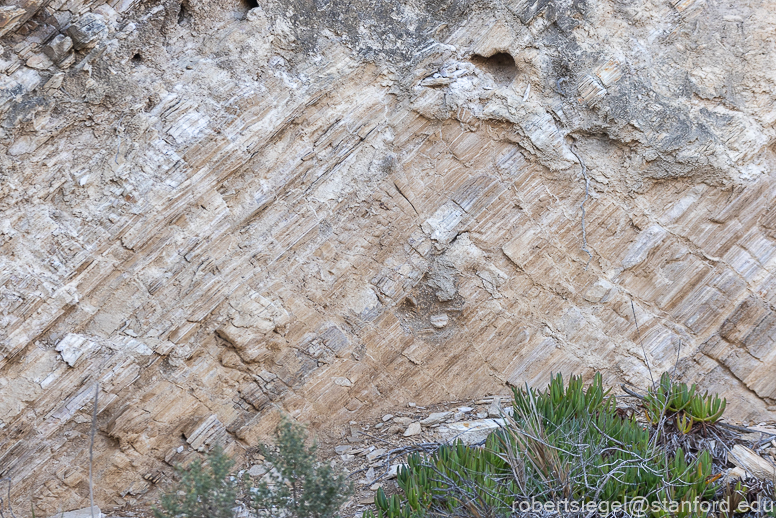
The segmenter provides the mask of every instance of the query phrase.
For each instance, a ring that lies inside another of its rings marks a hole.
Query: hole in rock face
[[[240,0],[244,11],[249,11],[254,8],[259,7],[258,0]]]
[[[475,54],[469,60],[476,66],[490,73],[498,84],[505,86],[511,84],[517,75],[518,71],[514,58],[508,53],[501,52],[488,57]]]
[[[131,60],[133,64],[138,64],[142,62],[144,60],[143,59],[140,53],[136,53],[132,56]]]
[[[189,9],[185,3],[181,3],[177,21],[178,25],[186,25],[192,20],[192,15]]]

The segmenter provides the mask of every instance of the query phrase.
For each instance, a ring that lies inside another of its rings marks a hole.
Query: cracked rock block
[[[330,349],[337,357],[342,357],[347,349],[348,343],[348,337],[336,326],[331,326],[321,333],[320,337],[326,347]]]
[[[14,5],[7,5],[5,6],[0,6],[0,37],[13,30],[20,25],[22,19],[26,14],[26,10]]]
[[[39,9],[47,3],[47,0],[9,0],[6,5],[0,7],[0,37],[6,34],[14,31],[20,27],[37,13]]]
[[[776,482],[776,465],[770,462],[750,449],[742,445],[734,445],[732,449],[728,454],[728,460],[749,474],[759,479],[772,481]]]
[[[267,346],[275,337],[261,333],[249,328],[239,328],[227,323],[216,330],[217,335],[225,340],[234,347],[241,359],[247,363],[255,363],[263,361],[269,358],[272,353]]]
[[[260,411],[270,403],[270,399],[256,384],[251,382],[240,387],[239,391],[242,398],[244,400],[256,410]]]
[[[409,425],[406,429],[403,435],[405,437],[415,436],[420,434],[422,430],[420,422],[414,422]]]
[[[62,358],[70,367],[74,367],[80,357],[96,347],[96,344],[85,336],[73,333],[70,333],[58,342],[56,346],[56,351],[60,352]]]
[[[26,61],[26,65],[31,68],[38,70],[45,70],[53,65],[52,61],[43,53],[39,53],[32,56]]]
[[[73,47],[73,40],[69,37],[62,34],[59,34],[46,45],[43,47],[43,51],[54,63],[58,64],[68,57],[70,51]]]
[[[422,230],[433,240],[443,244],[449,244],[457,234],[455,229],[464,217],[464,211],[456,203],[451,201],[442,206],[430,217],[421,225]]]
[[[587,74],[580,82],[578,86],[578,92],[580,96],[580,101],[593,106],[595,103],[606,95],[606,89],[601,85],[597,79]]]
[[[67,31],[68,36],[72,39],[73,47],[77,50],[87,49],[96,45],[101,39],[107,35],[108,29],[102,17],[91,13],[86,13],[70,26]]]
[[[184,433],[187,441],[193,449],[202,452],[208,451],[213,448],[216,444],[223,443],[227,433],[224,426],[214,414],[204,419],[203,419]]]
[[[439,424],[445,421],[453,412],[447,411],[443,412],[431,413],[428,417],[420,421],[421,425],[426,426],[430,426]]]

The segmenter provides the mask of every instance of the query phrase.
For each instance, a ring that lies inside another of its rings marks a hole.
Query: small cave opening
[[[192,19],[192,15],[190,10],[186,4],[187,3],[181,3],[180,6],[177,22],[179,26],[186,25],[190,23]]]
[[[500,52],[487,57],[475,53],[469,60],[477,67],[490,73],[494,78],[497,84],[504,86],[511,84],[518,74],[518,70],[514,58],[508,53]]]
[[[243,9],[246,13],[252,9],[259,7],[258,0],[240,0]]]
[[[140,53],[136,53],[131,57],[131,61],[133,65],[137,65],[139,64],[143,61],[143,57]]]

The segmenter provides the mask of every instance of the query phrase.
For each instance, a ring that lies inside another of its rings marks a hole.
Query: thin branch
[[[721,427],[745,433],[760,433],[764,435],[768,435],[772,437],[776,437],[776,434],[771,434],[757,430],[735,425],[720,421],[713,424]]]
[[[650,364],[647,356],[639,326],[637,319],[635,310],[635,306],[631,297],[631,304],[632,312],[634,317],[634,321],[637,331],[638,336],[642,350],[643,356],[649,372],[651,382],[653,388],[655,385],[655,381],[652,372]]]
[[[90,435],[89,458],[89,490],[90,506],[91,518],[95,518],[94,509],[93,475],[93,449],[96,430],[96,425],[98,405],[99,383],[98,381],[95,386],[92,421]]]
[[[637,398],[643,400],[646,398],[642,395],[628,388],[627,388],[625,384],[621,384],[621,389],[629,395]]]
[[[0,478],[0,482],[6,482],[7,480],[8,485],[7,496],[8,494],[7,503],[7,507],[10,514],[12,518],[17,518],[13,512],[11,505],[11,493],[12,481],[10,477],[6,477],[1,479]],[[3,510],[6,506],[6,505],[2,497],[0,497],[0,518],[4,516]]]
[[[679,343],[677,350],[677,356],[675,362],[672,376],[676,376],[678,365],[680,358],[682,343],[681,339],[680,338]]]
[[[588,246],[586,235],[586,214],[585,203],[587,202],[589,195],[589,184],[590,186],[589,178],[587,174],[586,166],[581,156],[577,153],[573,144],[571,144],[570,149],[579,162],[581,167],[582,173],[585,183],[585,195],[580,207],[582,213],[581,224],[583,243],[582,249],[589,257],[584,270],[587,270],[592,259],[593,258]]]

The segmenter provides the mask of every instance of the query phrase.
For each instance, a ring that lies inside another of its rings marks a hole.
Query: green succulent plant
[[[724,486],[721,499],[726,505],[721,508],[721,518],[733,518],[736,514],[740,514],[739,507],[742,503],[746,501],[748,490],[743,484],[741,480],[736,480],[735,482],[729,481]]]
[[[694,422],[693,418],[685,414],[677,415],[676,420],[676,424],[677,428],[681,433],[685,434],[689,433],[692,429]]]
[[[726,407],[726,399],[720,399],[716,394],[711,396],[706,393],[702,396],[695,396],[688,407],[687,411],[694,421],[704,423],[714,423],[718,421],[723,414]]]
[[[651,439],[655,431],[641,425],[634,417],[618,414],[615,399],[603,386],[601,374],[596,374],[589,386],[585,387],[580,377],[572,376],[566,385],[560,374],[553,378],[545,391],[537,391],[527,386],[523,389],[514,389],[513,417],[504,416],[504,426],[490,435],[481,448],[460,443],[442,446],[430,455],[413,454],[398,474],[397,481],[402,493],[388,497],[380,489],[375,499],[376,510],[365,513],[364,518],[418,518],[426,516],[508,516],[516,504],[531,499],[545,502],[566,499],[582,502],[620,502],[637,497],[644,497],[651,503],[659,499],[678,502],[712,498],[719,487],[712,472],[711,455],[705,451],[694,457],[688,457],[681,448],[669,456]],[[690,432],[695,420],[689,409],[697,396],[697,387],[673,384],[668,376],[663,376],[660,383],[650,394],[652,416],[658,420],[667,412],[682,412],[677,422],[683,431]],[[694,518],[690,513],[674,518]],[[657,518],[669,518],[659,512]]]
[[[696,384],[689,385],[672,381],[668,373],[663,373],[657,386],[649,390],[644,400],[644,406],[647,419],[652,425],[657,424],[664,418],[675,416],[677,428],[684,433],[689,433],[694,423],[714,424],[720,419],[726,407],[726,399],[720,399],[718,395],[700,394]]]

